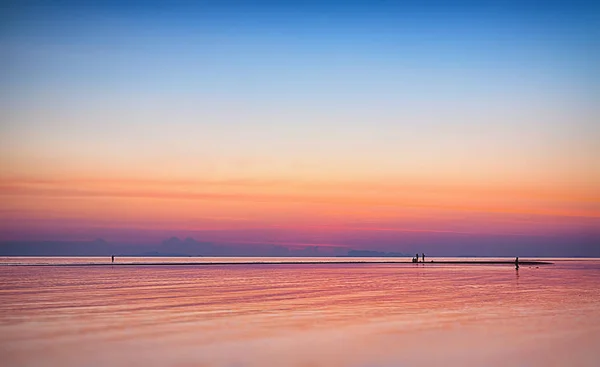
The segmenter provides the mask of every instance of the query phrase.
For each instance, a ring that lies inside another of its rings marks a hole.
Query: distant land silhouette
[[[261,245],[251,244],[219,244],[197,241],[191,237],[182,240],[177,237],[172,237],[157,245],[147,244],[126,244],[110,243],[102,239],[89,241],[8,241],[0,243],[0,256],[109,256],[113,255],[122,256],[173,257],[202,256],[220,256],[231,257],[235,256],[282,257],[333,256],[346,256],[350,249],[346,248],[336,248],[320,246],[287,246],[267,244]]]
[[[347,256],[352,257],[410,257],[411,255],[406,254],[398,252],[385,252],[366,250],[352,250],[348,251]]]
[[[150,251],[141,253],[133,254],[120,254],[117,256],[126,257],[192,257],[193,255],[184,254],[180,253],[164,253],[156,251]],[[201,255],[196,255],[199,256],[203,256]]]
[[[600,247],[596,241],[574,243],[568,246],[544,241],[544,246],[484,246],[479,242],[466,243],[459,246],[449,246],[437,244],[402,244],[399,251],[365,250],[378,244],[365,243],[364,245],[356,244],[345,246],[293,245],[242,243],[216,243],[196,240],[190,237],[183,239],[172,237],[161,242],[153,243],[113,243],[100,238],[90,241],[0,241],[0,256],[111,256],[170,257],[206,256],[221,257],[410,257],[423,252],[431,256],[482,257],[512,257],[516,256],[529,257],[600,257]]]

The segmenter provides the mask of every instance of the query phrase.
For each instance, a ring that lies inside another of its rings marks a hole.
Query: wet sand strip
[[[85,267],[92,266],[184,266],[237,265],[328,265],[332,264],[336,265],[353,264],[392,264],[415,265],[510,265],[515,266],[515,261],[487,261],[483,260],[463,261],[434,261],[414,263],[409,261],[283,261],[231,262],[224,261],[214,262],[137,262],[76,263],[56,264],[4,264],[2,265],[21,266],[81,266]],[[523,261],[519,260],[519,266],[530,265],[552,265],[552,262],[540,261]]]

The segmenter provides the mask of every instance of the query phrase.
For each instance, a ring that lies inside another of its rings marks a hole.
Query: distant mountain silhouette
[[[599,237],[592,233],[577,236],[531,237],[518,238],[522,242],[506,243],[503,237],[462,237],[458,240],[440,238],[435,243],[412,241],[401,246],[410,254],[402,252],[388,252],[372,250],[361,250],[362,244],[357,241],[345,247],[336,247],[312,245],[301,246],[295,245],[240,243],[221,243],[198,241],[190,237],[183,239],[174,236],[153,244],[145,243],[113,243],[100,238],[88,241],[0,241],[0,256],[109,256],[113,255],[128,256],[182,256],[299,257],[341,256],[356,257],[405,257],[417,252],[435,256],[459,256],[467,254],[474,256],[517,257],[600,257]],[[396,244],[383,242],[380,246],[384,248],[395,248]],[[371,247],[378,245],[369,241]]]
[[[111,243],[100,238],[90,241],[8,241],[0,243],[0,256],[109,256],[113,255],[122,256],[239,256],[267,257],[332,256],[338,255],[340,251],[348,251],[343,249],[333,249],[319,246],[291,247],[269,244],[219,244],[198,241],[190,237],[183,240],[177,237],[171,237],[158,244],[127,244]]]
[[[216,256],[215,246],[208,242],[199,242],[189,237],[182,241],[177,237],[171,237],[171,238],[164,240],[158,249],[159,252],[170,253],[177,253],[197,256],[195,255],[208,256]]]

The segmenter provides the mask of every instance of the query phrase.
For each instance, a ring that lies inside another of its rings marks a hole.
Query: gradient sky
[[[403,2],[402,6],[382,1],[349,2],[201,1],[197,2],[119,1],[7,1],[0,15],[0,241],[104,239],[117,242],[147,243],[173,236],[228,243],[346,246],[373,250],[406,251],[422,248],[434,253],[459,254],[464,243],[475,243],[481,254],[496,253],[499,248],[536,248],[543,255],[545,246],[597,254],[600,240],[600,7],[577,2]]]

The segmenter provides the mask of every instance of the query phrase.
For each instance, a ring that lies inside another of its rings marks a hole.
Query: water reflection
[[[79,366],[83,365],[218,366],[341,366],[518,365],[597,365],[600,355],[595,346],[600,339],[600,262],[566,262],[541,268],[490,266],[470,266],[332,265],[247,265],[202,267],[152,266],[118,267],[26,267],[0,266],[0,349],[7,365]]]

